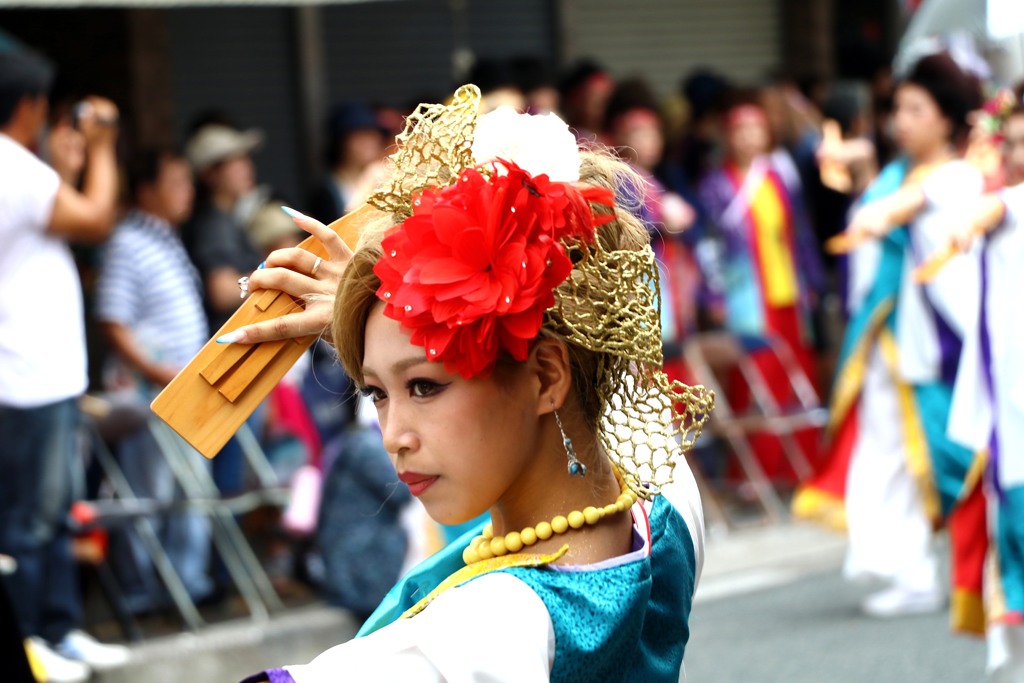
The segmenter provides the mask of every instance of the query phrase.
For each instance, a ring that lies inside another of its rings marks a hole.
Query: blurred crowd
[[[70,437],[85,384],[86,351],[94,380],[88,390],[110,404],[147,410],[150,402],[239,307],[239,280],[258,268],[272,251],[296,246],[306,236],[280,208],[285,203],[327,224],[361,204],[377,185],[406,111],[355,101],[339,102],[327,115],[323,175],[305,197],[285,197],[259,181],[257,158],[264,136],[213,107],[192,122],[182,146],[138,149],[116,158],[117,107],[101,98],[47,105],[53,67],[27,49],[7,47],[0,55],[0,177],[23,188],[16,199],[0,186],[0,433],[6,474],[0,489],[0,552],[13,556],[19,568],[6,580],[20,627],[56,680],[82,680],[82,661],[95,666],[121,661],[123,653],[106,649],[81,632],[81,600],[70,564],[72,533],[64,517],[74,497],[93,499],[109,494],[100,475],[85,477],[86,489],[51,476],[72,466]],[[846,230],[853,206],[889,162],[901,155],[925,154],[913,102],[896,105],[894,76],[881,64],[871,81],[803,80],[776,72],[755,83],[737,83],[711,68],[696,68],[681,78],[677,92],[659,98],[641,76],[617,80],[604,65],[586,59],[557,74],[539,60],[479,61],[469,79],[483,90],[485,109],[508,106],[535,114],[558,113],[582,141],[610,146],[636,169],[644,184],[620,190],[647,225],[661,266],[662,320],[666,365],[679,380],[700,380],[683,360],[683,346],[697,335],[725,331],[741,341],[779,401],[785,401],[795,366],[822,397],[829,394],[854,282],[846,263],[825,252],[825,243]],[[430,528],[395,475],[374,433],[373,412],[359,405],[329,346],[318,341],[247,423],[279,478],[306,504],[263,523],[265,566],[283,591],[291,581],[307,581],[338,605],[367,616],[406,566],[458,531]],[[193,601],[222,600],[225,575],[211,551],[209,519],[198,511],[180,510],[159,518],[159,538]],[[143,421],[110,442],[126,478],[139,498],[169,500],[183,496],[161,447]],[[141,539],[131,531],[112,534],[109,555],[130,612],[138,615],[167,610],[170,604]],[[257,485],[246,469],[242,443],[233,439],[212,462],[192,453],[226,498]],[[772,482],[791,489],[801,477],[770,435],[755,435],[758,464]],[[724,400],[739,414],[755,399],[742,377],[726,377]],[[697,463],[717,486],[736,476],[720,457],[704,454]],[[806,461],[816,468],[828,460],[816,430],[799,438]],[[791,367],[763,346],[765,338],[783,344],[796,361]],[[960,157],[967,139],[958,133],[946,140]],[[16,467],[7,463],[45,450],[50,455]],[[986,170],[989,186],[1000,179],[999,163]],[[60,600],[60,607],[41,609],[43,594]]]

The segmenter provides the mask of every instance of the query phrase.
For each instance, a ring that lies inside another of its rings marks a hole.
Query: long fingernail
[[[308,217],[301,213],[287,206],[281,206],[282,211],[286,213],[290,217],[296,220],[301,220],[308,219]]]
[[[264,261],[260,263],[257,269],[257,270],[262,269],[264,269],[266,266],[266,261]]]
[[[236,330],[236,331],[228,333],[219,337],[215,341],[219,344],[227,344],[239,342],[243,339],[245,335],[243,330]]]

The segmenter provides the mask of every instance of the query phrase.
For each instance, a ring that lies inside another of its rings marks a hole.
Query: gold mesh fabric
[[[444,187],[455,181],[461,171],[474,165],[472,150],[476,121],[480,106],[481,94],[477,86],[470,84],[459,88],[455,93],[450,104],[422,104],[407,118],[404,130],[395,138],[399,148],[389,159],[389,180],[366,201],[372,206],[399,219],[412,215],[412,196],[428,187]]]
[[[621,471],[629,488],[642,498],[651,499],[661,492],[661,488],[671,483],[678,458],[691,448],[698,437],[714,405],[714,394],[701,386],[690,386],[669,379],[658,366],[630,363],[626,358],[610,357],[599,372],[599,389],[604,407],[600,437],[609,457]]]
[[[569,278],[555,291],[556,303],[547,313],[546,327],[558,332],[566,341],[602,353],[596,385],[601,409],[600,438],[607,454],[623,474],[626,484],[640,497],[650,499],[671,482],[677,458],[691,448],[713,408],[714,394],[701,386],[691,387],[677,381],[670,381],[661,368],[663,363],[660,323],[660,276],[653,251],[648,245],[639,250],[604,250],[599,241],[587,248],[577,245],[569,250],[579,257]]]
[[[701,386],[689,386],[669,379],[662,370],[663,361],[660,322],[659,271],[650,245],[637,251],[607,249],[596,239],[593,244],[566,244],[574,265],[569,278],[555,290],[555,305],[547,311],[544,327],[571,343],[601,354],[595,386],[600,404],[600,440],[608,456],[621,472],[628,487],[642,498],[651,499],[672,481],[675,464],[695,442],[714,405],[714,394]],[[393,178],[370,198],[370,205],[394,215],[398,221],[412,214],[412,195],[430,186],[439,187],[451,184],[465,168],[473,167],[472,145],[481,92],[474,85],[459,87],[449,106],[420,104],[397,139],[400,148],[391,158]]]

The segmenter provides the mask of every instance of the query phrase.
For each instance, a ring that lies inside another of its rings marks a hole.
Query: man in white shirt
[[[72,474],[78,419],[77,399],[86,388],[86,357],[81,285],[67,241],[94,242],[105,239],[114,223],[117,187],[115,150],[117,109],[110,101],[93,96],[79,110],[79,125],[88,149],[83,188],[80,192],[63,181],[30,151],[37,143],[48,114],[47,93],[53,77],[53,67],[37,54],[8,41],[0,45],[0,472],[0,552],[16,559],[17,571],[6,580],[20,628],[52,682],[86,680],[92,668],[119,664],[128,657],[125,648],[101,645],[79,629],[81,609],[67,523],[72,497]]]

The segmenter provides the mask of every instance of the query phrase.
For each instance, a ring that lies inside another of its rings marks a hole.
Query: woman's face
[[[727,150],[730,158],[743,164],[749,163],[753,159],[770,151],[771,139],[768,121],[764,116],[755,116],[751,113],[735,117],[727,123],[726,134]]]
[[[384,157],[385,147],[385,140],[383,134],[378,129],[365,129],[352,132],[345,139],[342,157],[345,162],[357,168],[361,168],[378,161]]]
[[[951,123],[943,114],[935,100],[923,87],[910,83],[905,83],[900,85],[895,94],[893,120],[896,142],[903,151],[914,160],[934,154],[947,146],[951,135]]]
[[[385,447],[400,478],[423,503],[431,517],[444,524],[462,523],[490,509],[522,480],[536,454],[540,433],[536,404],[537,390],[523,364],[497,370],[491,377],[466,379],[446,371],[441,363],[427,361],[424,349],[413,344],[397,322],[383,315],[383,304],[377,303],[371,311],[366,324],[363,371],[366,391],[376,406]]]
[[[1024,182],[1024,113],[1018,113],[1010,116],[1003,125],[1003,151],[1004,167],[1007,185],[1015,185]]]
[[[653,115],[649,117],[627,116],[627,120],[617,127],[617,144],[625,149],[631,161],[641,168],[649,171],[653,170],[660,160],[663,153],[664,142],[659,122]]]

